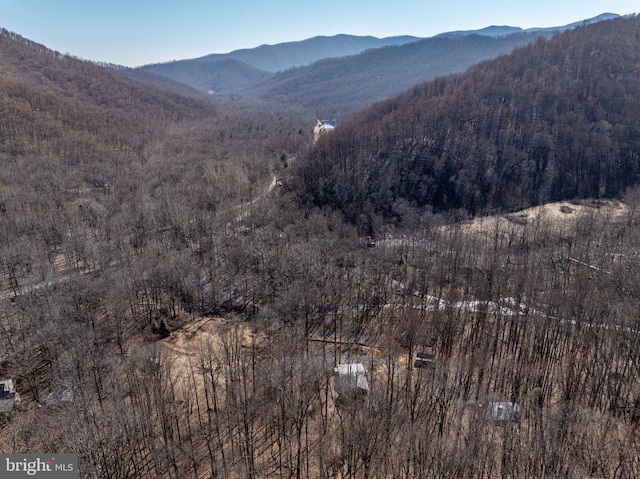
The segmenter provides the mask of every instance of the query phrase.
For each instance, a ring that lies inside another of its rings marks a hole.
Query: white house
[[[367,393],[369,390],[369,386],[366,371],[362,363],[349,363],[345,364],[339,364],[334,368],[334,372],[338,374],[335,383],[337,392],[340,394]]]
[[[320,120],[318,119],[315,126],[313,131],[314,139],[314,143],[318,141],[318,140],[323,134],[333,130],[335,126],[331,122],[327,121]]]

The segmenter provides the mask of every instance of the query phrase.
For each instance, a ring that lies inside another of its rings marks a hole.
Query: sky
[[[239,49],[306,39],[320,35],[333,35],[341,33],[382,37],[405,35],[428,37],[447,31],[477,29],[492,25],[507,25],[525,28],[559,26],[594,17],[602,13],[630,14],[640,12],[639,0],[387,0],[226,0],[54,0],[0,0],[0,26],[54,50],[89,60],[132,66],[198,57],[213,53],[224,53]]]

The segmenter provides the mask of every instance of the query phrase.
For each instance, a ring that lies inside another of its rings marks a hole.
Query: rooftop
[[[5,379],[0,381],[0,412],[5,414],[11,412],[16,403],[18,403],[20,400],[19,394],[15,391],[15,387],[12,379]]]
[[[362,363],[347,363],[345,364],[338,364],[333,370],[338,374],[340,387],[345,388],[358,389],[364,391],[369,391],[369,386],[366,374],[366,370]]]
[[[511,421],[517,418],[522,408],[517,404],[512,402],[503,401],[501,402],[493,402],[489,403],[489,412],[492,419],[496,421]]]

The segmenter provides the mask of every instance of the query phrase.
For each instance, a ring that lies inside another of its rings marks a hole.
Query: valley
[[[0,380],[11,379],[22,400],[0,396],[0,451],[76,452],[82,478],[332,478],[339,479],[477,477],[631,478],[640,476],[640,283],[639,94],[639,18],[613,18],[552,34],[459,73],[411,85],[378,104],[367,95],[342,109],[336,127],[313,139],[315,120],[332,116],[300,100],[295,86],[260,97],[211,95],[165,81],[160,85],[135,80],[134,75],[62,55],[10,32],[0,34],[0,328]],[[277,75],[296,75],[341,63],[357,70],[358,63],[417,47],[408,42],[297,68]],[[326,105],[327,113],[351,94],[347,81]],[[497,40],[465,39],[477,48]]]

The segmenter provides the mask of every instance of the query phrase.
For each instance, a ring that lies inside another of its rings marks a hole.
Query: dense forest
[[[506,211],[563,199],[580,198],[612,198],[639,181],[640,122],[638,117],[640,92],[640,22],[634,17],[600,23],[540,40],[509,55],[478,65],[465,74],[436,79],[355,115],[306,155],[299,175],[304,201],[340,208],[351,222],[370,223],[375,216],[402,221],[397,211],[428,206],[437,211],[463,209],[472,214]]]
[[[435,80],[351,118],[311,146],[314,115],[302,109],[281,109],[201,97],[139,83],[97,65],[61,55],[7,31],[0,35],[0,372],[0,380],[12,379],[22,402],[8,405],[0,396],[0,452],[66,452],[79,454],[82,479],[327,478],[639,478],[640,474],[640,328],[637,312],[640,299],[640,190],[632,185],[638,142],[636,89],[638,19],[629,18],[576,30],[483,65],[463,76]],[[437,170],[470,163],[476,156],[486,162],[473,171],[491,178],[479,195],[469,195],[464,170]],[[572,193],[570,179],[560,182],[561,164],[578,179],[587,179],[595,156],[606,175]],[[540,203],[559,196],[573,201],[489,217],[479,213]],[[516,157],[543,168],[539,178],[501,164]],[[366,371],[366,382],[340,379],[338,365],[357,365]],[[582,163],[579,170],[560,154],[565,147]],[[536,81],[548,102],[528,94]],[[613,86],[623,96],[617,103],[604,94]],[[620,176],[621,160],[629,163],[628,178]],[[547,186],[534,193],[524,180]],[[513,187],[518,173],[523,190]]]

